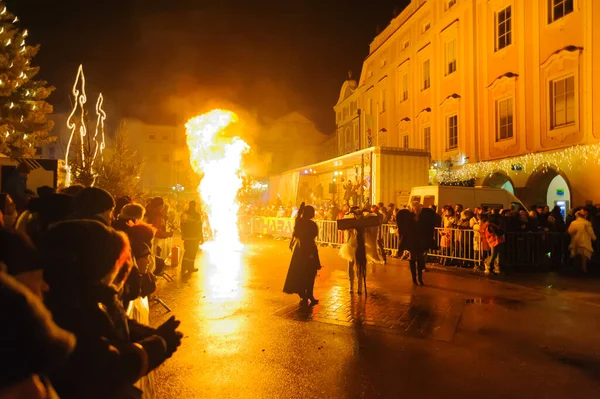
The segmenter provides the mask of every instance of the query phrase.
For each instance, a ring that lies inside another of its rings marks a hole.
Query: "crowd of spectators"
[[[150,199],[145,206],[127,197],[115,199],[103,189],[74,185],[57,192],[48,187],[42,188],[19,208],[8,194],[0,194],[0,359],[3,371],[0,380],[0,397],[71,398],[99,398],[142,397],[140,382],[149,377],[149,373],[172,356],[179,346],[183,335],[179,330],[179,322],[173,317],[157,328],[142,323],[127,314],[135,302],[152,294],[156,289],[156,277],[166,265],[160,254],[165,247],[161,241],[173,234],[169,227],[169,212],[163,199],[159,197]]]
[[[600,234],[600,206],[589,205],[570,209],[565,215],[559,206],[533,205],[528,212],[524,209],[485,209],[480,207],[466,208],[459,204],[442,206],[438,213],[435,205],[431,206],[437,213],[436,232],[437,252],[440,256],[436,259],[446,265],[468,266],[477,269],[483,260],[482,268],[491,261],[491,248],[486,237],[486,226],[492,224],[505,236],[506,248],[499,256],[501,261],[509,260],[514,263],[536,263],[549,254],[550,260],[554,265],[570,264],[574,254],[570,251],[573,234],[569,229],[578,214],[585,215],[585,219],[589,221],[595,237]],[[408,207],[380,203],[376,205],[366,205],[369,211],[379,214],[383,223],[389,226],[382,230],[381,238],[387,249],[390,243],[397,240],[396,216],[400,210]],[[270,205],[245,206],[242,210],[242,215],[273,217],[294,218],[298,208],[291,203],[285,204],[279,203]],[[316,210],[315,220],[336,221],[348,212],[350,200],[341,205],[336,201],[325,201],[313,204]],[[408,256],[395,250],[388,250],[387,254],[396,257]],[[594,252],[590,258],[594,258],[600,249],[598,242],[592,242]],[[342,234],[332,240],[343,244]],[[332,237],[322,237],[322,241],[331,241]],[[543,235],[537,235],[531,233],[552,233]]]

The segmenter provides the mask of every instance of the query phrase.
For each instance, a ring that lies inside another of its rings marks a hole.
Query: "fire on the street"
[[[227,127],[237,122],[237,115],[231,111],[216,109],[205,114],[197,116],[189,120],[186,125],[187,144],[190,152],[190,162],[194,171],[200,175],[201,181],[198,189],[212,230],[213,240],[203,245],[204,249],[241,250],[243,246],[240,241],[237,222],[237,216],[239,205],[237,198],[238,192],[242,186],[241,168],[242,162],[242,155],[249,150],[249,146],[239,137],[227,137],[224,133]]]

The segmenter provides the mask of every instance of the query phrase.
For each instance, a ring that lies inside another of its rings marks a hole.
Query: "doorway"
[[[549,167],[544,169],[540,168],[531,175],[527,183],[527,198],[531,204],[540,205],[547,205],[550,207],[557,205],[564,208],[566,213],[572,205],[570,184],[567,177],[564,173],[557,171],[555,168]]]

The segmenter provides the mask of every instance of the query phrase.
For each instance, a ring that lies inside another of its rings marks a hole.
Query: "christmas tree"
[[[28,32],[17,27],[18,19],[7,10],[4,1],[0,0],[0,153],[13,157],[33,157],[36,153],[36,148],[54,140],[47,134],[53,127],[53,122],[47,119],[47,115],[53,112],[52,106],[45,101],[55,88],[47,86],[47,82],[34,79],[40,69],[31,65],[32,58],[39,52],[39,45],[32,46],[27,44]]]
[[[140,186],[140,180],[143,169],[143,164],[138,158],[137,152],[130,145],[126,126],[122,123],[116,133],[113,146],[107,148],[108,156],[99,172],[98,180],[96,185],[108,191],[115,197],[129,195],[138,198],[142,196],[142,190]]]

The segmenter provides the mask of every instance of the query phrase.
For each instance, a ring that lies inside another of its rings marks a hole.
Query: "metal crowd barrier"
[[[518,233],[506,232],[504,250],[500,255],[503,266],[515,267],[530,266],[558,266],[566,264],[569,259],[569,252],[568,247],[570,239],[568,234],[548,232]],[[481,233],[472,229],[436,228],[434,233],[435,247],[428,252],[428,259],[435,258],[442,264],[455,264],[467,266],[480,266],[490,255],[489,247],[481,241],[485,239]],[[337,222],[328,220],[315,220],[319,230],[319,234],[316,240],[318,244],[339,247],[344,243],[344,232],[337,229]],[[396,224],[385,224],[380,227],[380,238],[384,250],[394,254],[398,251],[399,238]],[[263,234],[254,230],[254,222],[245,220],[243,224],[244,234]],[[285,235],[274,232],[270,235],[278,239],[285,239],[290,237],[287,231]]]
[[[567,265],[570,261],[570,254],[569,249],[570,237],[567,233],[547,232],[530,232],[526,233],[506,233],[504,253],[500,253],[504,258],[503,262],[510,266],[531,266],[542,267]]]
[[[478,265],[486,255],[483,250],[481,239],[481,234],[471,229],[443,228],[436,228],[434,233],[435,243],[435,247],[429,251],[428,255],[432,257],[437,257],[443,265],[449,262],[455,262],[466,263],[470,265]]]
[[[317,244],[323,244],[328,245],[335,246],[343,244],[343,232],[341,231],[338,232],[337,225],[337,221],[323,220],[315,220],[319,229],[319,234],[316,240]]]

